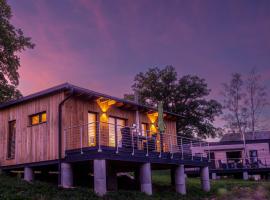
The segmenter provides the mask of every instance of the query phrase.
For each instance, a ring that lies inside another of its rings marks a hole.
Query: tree
[[[227,128],[229,128],[231,132],[237,132],[241,134],[242,134],[246,131],[248,123],[248,111],[246,106],[245,105],[245,99],[246,95],[244,91],[244,83],[242,79],[242,77],[239,73],[235,73],[234,75],[233,73],[229,84],[224,83],[223,86],[223,91],[222,93],[224,98],[224,102],[223,107],[228,111],[224,113],[224,118],[226,122],[227,120]]]
[[[16,53],[20,52],[28,48],[34,48],[34,44],[31,42],[31,38],[23,36],[23,31],[20,29],[16,29],[10,22],[12,15],[10,6],[7,4],[6,0],[0,0],[0,103],[10,100],[15,99],[21,96],[21,94],[17,88],[19,81],[19,75],[18,70],[20,66],[20,59]]]
[[[132,86],[133,93],[138,92],[140,103],[156,107],[159,101],[163,101],[164,109],[165,110],[177,113],[181,116],[177,120],[177,129],[179,134],[187,136],[197,136],[203,138],[210,136],[215,136],[219,129],[213,126],[213,122],[215,117],[221,114],[221,106],[216,100],[206,100],[205,98],[209,95],[210,91],[204,79],[194,76],[189,75],[178,78],[175,70],[173,66],[166,66],[163,70],[156,67],[148,69],[145,73],[141,72],[135,76],[134,83]],[[131,94],[127,94],[123,97],[130,100],[134,100],[134,96]]]
[[[260,115],[266,106],[268,105],[266,88],[262,83],[261,77],[258,73],[255,68],[252,68],[248,75],[246,86],[247,99],[247,103],[249,112],[249,127],[252,132],[253,136],[253,140],[255,136],[255,130],[261,128],[260,119]]]
[[[233,132],[237,132],[241,134],[244,145],[244,154],[246,158],[246,143],[245,134],[248,123],[248,112],[247,108],[244,103],[246,95],[245,94],[243,90],[244,84],[242,78],[242,77],[239,73],[235,73],[234,75],[233,73],[229,84],[224,83],[223,85],[224,87],[223,91],[224,101],[224,108],[228,111],[224,116],[224,118],[227,122],[227,128],[228,128]]]

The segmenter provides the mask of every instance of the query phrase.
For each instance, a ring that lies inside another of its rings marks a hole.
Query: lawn
[[[163,172],[155,172],[153,175],[153,180],[154,196],[147,196],[139,192],[133,191],[127,191],[109,192],[103,199],[106,200],[143,200],[180,199],[192,200],[207,199],[226,199],[230,200],[237,199],[257,199],[261,200],[266,199],[270,199],[269,190],[270,192],[270,183],[266,182],[245,181],[239,180],[223,180],[213,181],[211,192],[207,193],[200,190],[200,180],[196,178],[189,178],[187,184],[187,195],[185,196],[177,195],[174,191],[173,187],[170,186],[170,177],[167,170]],[[12,178],[4,175],[0,175],[0,200],[62,200],[69,199],[73,200],[88,199],[94,200],[96,199],[103,200],[95,195],[91,189],[87,188],[79,188],[66,190],[60,189],[53,185],[36,181],[34,184],[29,184],[23,181],[19,178]]]

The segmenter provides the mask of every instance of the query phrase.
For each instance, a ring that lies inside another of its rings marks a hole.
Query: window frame
[[[126,118],[120,117],[113,115],[109,115],[108,118],[109,131],[108,132],[108,137],[110,137],[110,126],[114,125],[113,126],[114,132],[114,136],[116,136],[115,133],[115,131],[119,125],[117,124],[117,120],[123,120],[124,122],[124,126],[123,128],[127,126],[128,122],[128,119]],[[111,118],[114,120],[114,124],[110,124],[109,121],[110,117]],[[108,146],[112,147],[116,147],[117,146],[115,141],[115,146],[110,146],[110,141],[108,141]],[[114,138],[115,140],[116,140],[116,138]],[[117,137],[117,141],[118,139]]]
[[[16,149],[16,125],[17,121],[15,120],[12,120],[8,121],[8,126],[7,141],[7,145],[6,160],[13,160],[15,159]],[[13,137],[10,137],[10,135],[13,134],[10,130],[11,130],[11,123],[15,123],[15,132]],[[14,148],[12,152],[12,147],[10,146],[14,145]],[[12,141],[10,141],[10,138],[11,138]],[[14,138],[14,142],[12,139]],[[13,143],[15,144],[12,144]]]
[[[88,111],[87,114],[87,124],[89,124],[88,117],[89,114],[91,114],[95,115],[96,120],[95,123],[95,127],[96,125],[95,129],[95,133],[93,134],[95,134],[95,138],[94,145],[92,146],[97,146],[98,137],[97,132],[98,134],[98,129],[99,117],[99,113],[97,112],[92,111]],[[89,128],[87,131],[87,144],[89,147],[93,147],[89,145]]]
[[[29,127],[30,127],[42,124],[47,123],[48,119],[47,111],[43,111],[41,112],[37,112],[39,113],[32,114],[28,116],[29,120]],[[40,121],[36,124],[33,124],[32,122],[32,118],[35,116],[38,116],[39,120],[37,121]],[[46,121],[43,122],[42,119],[42,115],[45,114],[46,114]]]

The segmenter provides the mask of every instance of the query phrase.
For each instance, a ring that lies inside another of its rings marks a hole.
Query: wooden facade
[[[26,163],[30,163],[50,160],[54,160],[58,158],[58,106],[64,97],[64,93],[60,92],[46,97],[36,99],[23,103],[19,104],[0,110],[0,166],[12,165],[16,165]],[[7,159],[8,129],[8,125],[10,121],[15,121],[16,123],[15,152],[14,159]],[[31,126],[29,116],[46,110],[47,116],[47,122],[40,124]]]
[[[48,95],[32,99],[6,107],[0,109],[0,166],[5,166],[39,162],[43,161],[58,160],[58,130],[59,126],[58,121],[58,108],[60,103],[67,95],[64,91],[60,91]],[[80,130],[67,131],[69,127],[81,125],[88,123],[88,113],[97,113],[97,121],[99,121],[103,113],[96,102],[97,98],[87,99],[78,96],[76,97],[72,97],[63,104],[62,121],[62,159],[65,155],[65,150],[72,149],[78,149],[82,141],[84,147],[89,146],[87,140],[87,130],[83,130],[83,137],[81,141]],[[120,118],[125,120],[126,126],[131,126],[136,123],[135,112],[134,108],[123,108],[121,102],[117,102],[116,104],[111,106],[106,113],[108,118],[109,116]],[[10,159],[7,157],[9,126],[10,121],[16,121],[15,153],[14,158]],[[42,112],[46,112],[47,116],[47,122],[35,125],[31,125],[29,117],[34,114]],[[175,136],[173,142],[176,146],[176,124],[175,119],[164,119],[167,127],[166,132]],[[151,124],[147,116],[147,112],[151,110],[144,109],[140,111],[140,123]],[[108,145],[108,131],[104,131],[109,127],[105,128],[101,132],[103,140],[103,145]],[[169,138],[165,137],[164,148],[169,148],[168,145]]]

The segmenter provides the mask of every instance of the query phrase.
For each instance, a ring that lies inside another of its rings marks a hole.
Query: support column
[[[94,160],[94,190],[97,195],[101,196],[105,195],[107,191],[106,176],[106,160]]]
[[[108,169],[107,182],[107,187],[109,191],[117,191],[118,187],[117,177],[117,173],[114,169],[110,168]]]
[[[248,177],[248,173],[249,172],[245,171],[243,173],[243,180],[248,180],[249,176]]]
[[[210,191],[210,185],[209,174],[209,170],[208,166],[204,166],[206,167],[201,167],[201,173],[200,171],[201,175],[201,186],[203,191],[208,192]]]
[[[186,194],[186,185],[185,176],[184,165],[180,165],[176,168],[175,173],[175,184],[176,192],[181,194],[184,195]]]
[[[216,173],[212,173],[212,180],[216,180],[217,178]]]
[[[149,163],[145,163],[140,166],[140,177],[141,191],[147,194],[148,195],[152,195],[152,183],[151,168],[151,164]]]
[[[73,187],[73,174],[72,167],[70,163],[61,163],[61,186],[64,188],[69,188]]]
[[[34,173],[33,169],[29,167],[25,167],[24,170],[24,180],[28,182],[30,182],[34,181]]]

